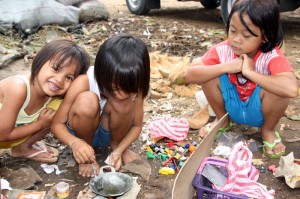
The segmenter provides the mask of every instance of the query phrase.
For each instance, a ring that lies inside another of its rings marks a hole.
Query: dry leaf
[[[190,118],[188,118],[189,126],[190,128],[195,129],[199,129],[203,127],[208,122],[209,118],[208,110],[208,106],[205,106],[205,107],[196,113]]]

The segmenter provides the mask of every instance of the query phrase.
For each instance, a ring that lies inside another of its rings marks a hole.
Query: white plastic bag
[[[24,31],[28,29],[37,28],[41,27],[42,25],[51,24],[66,25],[77,24],[79,20],[79,8],[72,6],[66,6],[54,0],[9,0],[0,0],[0,24],[14,24],[20,29]]]

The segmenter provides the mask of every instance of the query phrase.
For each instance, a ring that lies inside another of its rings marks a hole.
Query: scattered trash
[[[204,108],[207,104],[208,106],[208,102],[204,93],[203,90],[201,90],[195,93],[195,97],[200,107],[200,109]],[[216,116],[210,105],[208,107],[209,112],[209,116]]]
[[[263,163],[262,159],[252,159],[253,166],[254,165],[264,165],[264,161]]]
[[[40,192],[32,192],[20,193],[18,194],[18,198],[16,199],[44,199],[46,192],[47,191],[42,191]]]
[[[5,179],[1,178],[0,181],[1,188],[0,186],[1,189],[0,190],[12,190],[11,186],[10,188],[10,183]]]
[[[272,172],[273,174],[275,172],[276,168],[276,166],[274,165],[270,165],[269,167],[268,165],[268,170]]]
[[[147,27],[145,31],[144,30],[143,34],[145,37],[146,35],[149,40],[151,36],[151,34],[148,27]]]
[[[212,154],[213,152],[213,155],[217,156],[221,156],[225,158],[228,158],[230,154],[231,150],[232,149],[228,146],[225,146],[219,145],[213,150]]]
[[[267,170],[266,166],[262,165],[254,165],[256,169],[260,171],[262,173],[266,173],[267,171]]]
[[[67,198],[70,194],[70,187],[68,183],[64,182],[59,182],[59,183],[55,185],[55,189],[56,195],[60,198]]]
[[[248,148],[254,153],[258,151],[259,147],[256,140],[252,139],[250,139],[246,141]]]
[[[294,156],[293,151],[286,156],[281,156],[280,160],[279,161],[279,165],[276,169],[274,175],[277,177],[284,177],[287,185],[292,188],[299,188],[300,186],[300,165],[294,163]]]
[[[45,173],[49,174],[53,172],[54,172],[54,170],[56,171],[55,174],[58,175],[62,173],[59,169],[57,165],[42,164],[41,165],[41,166],[43,169]]]
[[[244,141],[243,136],[241,134],[237,135],[235,133],[231,132],[225,132],[223,133],[222,133],[220,137],[217,140],[216,138],[216,143],[217,141],[218,145],[222,146],[226,146],[231,147],[238,143],[242,141]]]

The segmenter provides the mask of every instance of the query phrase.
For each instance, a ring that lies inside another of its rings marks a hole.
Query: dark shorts
[[[221,89],[221,91],[225,105],[225,108],[229,115],[231,119],[235,122],[239,124],[244,124],[257,127],[261,127],[264,121],[261,104],[260,97],[261,87],[257,86],[251,95],[246,102],[240,100],[237,90],[235,86],[235,85],[230,82],[227,74],[225,74],[219,77],[219,78]]]
[[[94,134],[92,143],[93,147],[109,147],[110,145],[110,131],[103,128],[101,124],[100,123],[95,133]],[[66,125],[70,133],[76,136],[77,136],[76,132],[69,126],[69,122],[68,121]]]

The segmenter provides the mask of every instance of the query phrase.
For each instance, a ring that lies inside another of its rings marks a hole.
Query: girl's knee
[[[216,79],[213,79],[204,83],[201,85],[203,90],[208,90],[206,89],[210,90],[214,87],[218,87],[220,86],[220,82],[218,78],[214,78]]]
[[[73,111],[74,109],[75,114],[80,115],[84,115],[88,116],[89,115],[93,116],[98,113],[99,113],[100,109],[98,96],[94,93],[90,92],[82,92],[77,96],[72,108]]]

